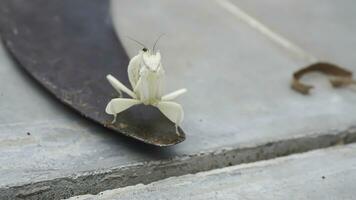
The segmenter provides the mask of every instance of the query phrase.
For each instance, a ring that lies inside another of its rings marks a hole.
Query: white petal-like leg
[[[183,109],[181,105],[177,103],[169,101],[161,101],[156,105],[159,110],[171,121],[176,124],[176,133],[179,134],[178,129],[178,125],[180,125],[184,118],[184,113]]]
[[[115,123],[116,119],[116,115],[121,112],[133,106],[141,103],[141,102],[135,99],[121,98],[114,98],[116,99],[112,99],[107,105],[105,110],[107,114],[114,115],[114,119],[112,123]]]
[[[170,101],[187,92],[187,89],[183,88],[184,89],[180,89],[165,95],[160,99],[163,101]]]
[[[106,76],[107,79],[117,92],[118,91],[121,95],[121,91],[125,92],[127,94],[133,98],[136,99],[136,94],[135,96],[134,92],[129,89],[118,80],[110,74]]]

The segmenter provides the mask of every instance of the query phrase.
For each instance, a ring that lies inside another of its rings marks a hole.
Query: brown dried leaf
[[[306,74],[313,72],[319,72],[329,76],[331,76],[330,81],[333,87],[339,87],[346,86],[352,84],[356,84],[356,81],[352,79],[352,72],[346,69],[340,67],[333,64],[321,62],[318,62],[297,71],[293,74],[292,87],[295,91],[299,92],[299,93],[307,95],[313,87],[312,85],[305,84],[300,81],[301,78]]]

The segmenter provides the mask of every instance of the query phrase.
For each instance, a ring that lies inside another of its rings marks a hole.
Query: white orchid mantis
[[[113,124],[115,123],[117,114],[133,106],[138,104],[151,105],[156,107],[171,121],[176,124],[176,133],[178,134],[178,127],[181,123],[183,121],[184,115],[183,109],[181,105],[171,100],[173,100],[187,91],[185,88],[173,92],[165,95],[162,95],[164,83],[163,79],[165,75],[165,73],[161,63],[161,56],[159,52],[154,53],[154,47],[152,53],[148,48],[143,48],[139,53],[130,60],[128,67],[128,75],[131,86],[133,90],[131,90],[110,74],[107,75],[107,79],[114,88],[119,94],[119,98],[112,99],[108,104],[106,108],[106,113],[114,116]],[[122,98],[122,91],[131,97],[131,98]]]

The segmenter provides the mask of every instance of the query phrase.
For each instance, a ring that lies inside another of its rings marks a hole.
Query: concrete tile
[[[254,199],[271,199],[275,200],[280,199],[296,199],[300,200],[305,199],[338,199],[340,200],[355,199],[356,195],[355,189],[356,171],[356,144],[333,148],[320,150],[276,159],[220,169],[196,174],[170,178],[146,185],[141,184],[119,189],[104,191],[97,195],[86,195],[69,198],[72,200],[84,200],[129,199],[133,200],[138,199],[190,199],[199,200],[222,199],[226,200],[245,199],[253,200]]]
[[[273,30],[287,38],[319,59],[332,62],[348,68],[355,68],[356,59],[353,52],[356,48],[356,23],[355,19],[356,7],[356,2],[351,0],[334,1],[330,0],[323,1],[319,0],[315,1],[301,0],[275,0],[271,1],[245,0],[231,0],[233,3],[253,17],[265,24]]]

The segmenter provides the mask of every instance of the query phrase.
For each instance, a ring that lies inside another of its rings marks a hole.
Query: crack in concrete
[[[296,56],[300,59],[311,63],[317,62],[318,60],[316,57],[309,53],[305,51],[305,50],[289,40],[259,21],[254,17],[253,17],[233,3],[228,0],[216,0],[217,3],[224,9],[239,19],[244,22],[252,28],[256,30],[261,34],[265,36],[276,44],[282,47],[292,54]]]

